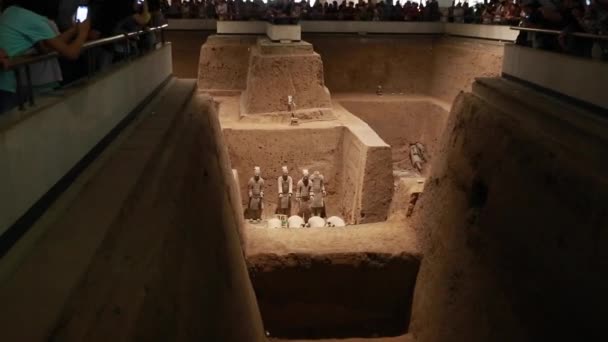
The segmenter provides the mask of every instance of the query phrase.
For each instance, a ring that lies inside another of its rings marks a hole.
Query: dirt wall
[[[386,220],[393,190],[390,163],[390,148],[382,143],[378,145],[368,143],[362,140],[363,136],[350,130],[345,130],[342,142],[342,164],[340,186],[342,193],[339,206],[346,223],[355,224],[377,222]]]
[[[461,94],[454,104],[441,150],[444,157],[436,161],[413,220],[424,247],[424,257],[416,286],[411,328],[419,342],[481,341],[593,341],[604,335],[604,319],[608,314],[608,279],[605,272],[608,267],[608,179],[603,171],[608,167],[607,121],[575,107],[540,94],[528,88],[498,78],[474,84],[474,94]]]
[[[314,50],[321,55],[325,85],[333,92],[375,92],[378,85],[382,85],[386,93],[423,94],[433,96],[450,103],[460,90],[469,90],[475,77],[490,76],[497,76],[501,73],[503,49],[499,43],[451,37],[407,36],[379,36],[361,37],[312,34],[302,38],[313,45]],[[256,37],[227,37],[233,40],[222,47],[218,36],[211,36],[207,41],[209,46],[203,46],[201,54],[200,70],[198,75],[201,88],[229,89],[244,89],[247,78],[246,65],[250,47],[255,41]],[[187,58],[191,55],[183,51],[183,44],[176,43]],[[175,57],[176,65],[182,65],[180,57]],[[192,78],[197,74],[197,70],[191,70]],[[179,41],[180,37],[173,38]]]
[[[499,43],[451,37],[431,37],[417,36],[361,37],[326,35],[312,35],[303,37],[314,46],[316,51],[321,55],[325,66],[325,81],[331,92],[375,92],[377,86],[382,85],[386,93],[425,94],[451,103],[460,90],[469,90],[475,77],[499,76],[502,68],[503,47]]]
[[[433,56],[432,45],[433,37],[361,37],[326,35],[311,35],[303,38],[311,43],[323,59],[325,72],[325,81],[331,92],[375,92],[378,85],[382,85],[386,92],[397,92],[427,94],[430,88],[431,65]]]
[[[412,101],[402,100],[393,100],[389,97],[380,97],[375,100],[356,101],[350,100],[340,101],[341,105],[367,123],[385,142],[391,146],[393,169],[415,171],[415,169],[411,164],[409,153],[409,144],[419,142],[423,143],[426,149],[425,156],[428,160],[427,167],[438,152],[439,143],[448,117],[448,112],[439,106],[428,101],[416,100]],[[423,175],[428,175],[428,167],[423,170]]]
[[[470,91],[476,77],[497,77],[501,75],[504,50],[502,44],[462,38],[444,38],[434,41],[433,49],[433,61],[431,69],[432,74],[431,83],[427,94],[451,104],[460,91]]]
[[[256,37],[248,36],[224,36],[220,37],[215,35],[207,38],[206,43],[200,47],[200,55],[198,67],[198,89],[226,90],[245,90],[246,86],[250,52],[251,48],[256,42]]]
[[[320,338],[398,336],[407,332],[413,287],[418,269],[419,259],[409,254],[396,255],[373,253],[350,253],[317,255],[303,254],[290,254],[286,256],[278,256],[274,254],[265,254],[248,257],[249,270],[262,313],[266,330],[274,337],[299,338]]]

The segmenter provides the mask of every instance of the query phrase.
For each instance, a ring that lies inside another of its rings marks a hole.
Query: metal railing
[[[562,31],[545,29],[530,28],[524,27],[516,27],[512,26],[511,29],[514,30],[530,32],[547,34],[558,35],[562,33]],[[608,35],[602,35],[592,34],[580,32],[570,32],[566,34],[573,36],[590,39],[604,40],[608,40]]]
[[[35,106],[34,91],[34,87],[32,83],[31,70],[30,65],[61,57],[57,52],[51,52],[46,54],[20,57],[12,60],[9,65],[4,71],[12,71],[15,73],[17,90],[17,96],[20,110],[25,110],[25,103],[29,102],[30,106]],[[155,32],[160,32],[160,42],[163,46],[165,42],[164,29],[169,26],[165,24],[160,26],[145,29],[87,42],[83,46],[81,50],[81,55],[85,54],[87,61],[87,77],[91,78],[93,71],[93,62],[90,50],[94,48],[125,42],[126,57],[131,55],[131,43],[132,39],[147,34]],[[22,71],[25,71],[25,88],[22,82]]]

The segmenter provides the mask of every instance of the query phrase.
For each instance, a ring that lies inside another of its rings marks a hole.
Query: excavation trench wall
[[[289,129],[244,129],[224,128],[224,140],[228,149],[233,168],[238,169],[240,190],[243,195],[243,209],[247,204],[247,184],[253,173],[253,166],[260,166],[265,180],[265,201],[264,216],[269,217],[275,213],[278,196],[277,180],[283,165],[289,165],[294,183],[294,194],[297,181],[301,178],[301,169],[318,170],[326,177],[327,214],[342,216],[348,223],[359,223],[383,221],[387,217],[392,191],[392,182],[390,178],[390,148],[379,139],[371,141],[367,135],[377,136],[371,132],[357,132],[342,126],[330,128],[318,129],[303,128]]]
[[[413,255],[404,253],[399,255],[376,253],[336,253],[319,255],[301,254],[291,254],[284,256],[273,254],[265,254],[248,257],[249,270],[263,318],[265,327],[271,336],[297,339],[302,338],[325,338],[394,336],[407,333],[413,289],[420,260]]]
[[[448,117],[448,112],[438,105],[426,100],[402,100],[391,98],[389,95],[372,100],[340,100],[340,104],[352,113],[367,123],[385,142],[391,146],[393,169],[398,170],[415,171],[411,163],[409,153],[409,144],[419,142],[423,143],[426,149],[424,157],[428,159],[427,167],[438,153],[440,140]],[[423,175],[427,175],[430,168],[426,167],[423,171]]]
[[[603,335],[608,305],[606,270],[608,266],[608,179],[605,173],[608,158],[607,121],[593,114],[515,83],[499,79],[483,79],[474,85],[473,92],[460,95],[453,106],[440,152],[442,158],[436,160],[413,222],[422,241],[424,257],[416,286],[411,328],[419,342],[482,341],[592,341]]]
[[[332,93],[349,92],[359,92],[374,93],[378,85],[382,85],[386,93],[424,94],[451,103],[460,90],[469,91],[475,77],[488,76],[499,76],[501,71],[503,50],[502,45],[494,42],[462,38],[429,36],[381,36],[359,37],[314,34],[306,35],[302,38],[313,45],[315,51],[322,56],[325,84]],[[193,70],[187,73],[199,77],[199,88],[207,89],[244,90],[247,82],[247,69],[249,53],[257,38],[253,36],[217,36],[210,36],[200,50],[199,71]],[[178,56],[175,62],[180,70],[190,68],[187,64],[183,69]],[[179,41],[188,37],[181,38],[173,35],[172,39],[180,46]]]

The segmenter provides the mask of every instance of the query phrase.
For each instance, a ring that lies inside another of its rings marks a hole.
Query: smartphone
[[[87,19],[88,15],[88,6],[80,5],[82,6],[78,6],[75,17],[77,23],[78,22],[83,22]]]

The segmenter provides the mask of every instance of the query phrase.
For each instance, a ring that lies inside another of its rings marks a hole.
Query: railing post
[[[125,47],[126,59],[129,60],[131,59],[130,46],[129,36],[128,33],[126,33],[124,34],[125,40]]]
[[[89,80],[92,76],[92,71],[93,67],[92,64],[91,51],[92,50],[88,49],[86,51],[87,70],[87,77]]]
[[[27,88],[29,99],[30,106],[35,106],[34,93],[32,81],[30,68],[30,64],[25,65],[26,71],[26,76]]]
[[[25,110],[25,102],[23,94],[23,89],[20,70],[20,67],[14,68],[14,72],[16,80],[16,92],[18,104],[21,111]]]

